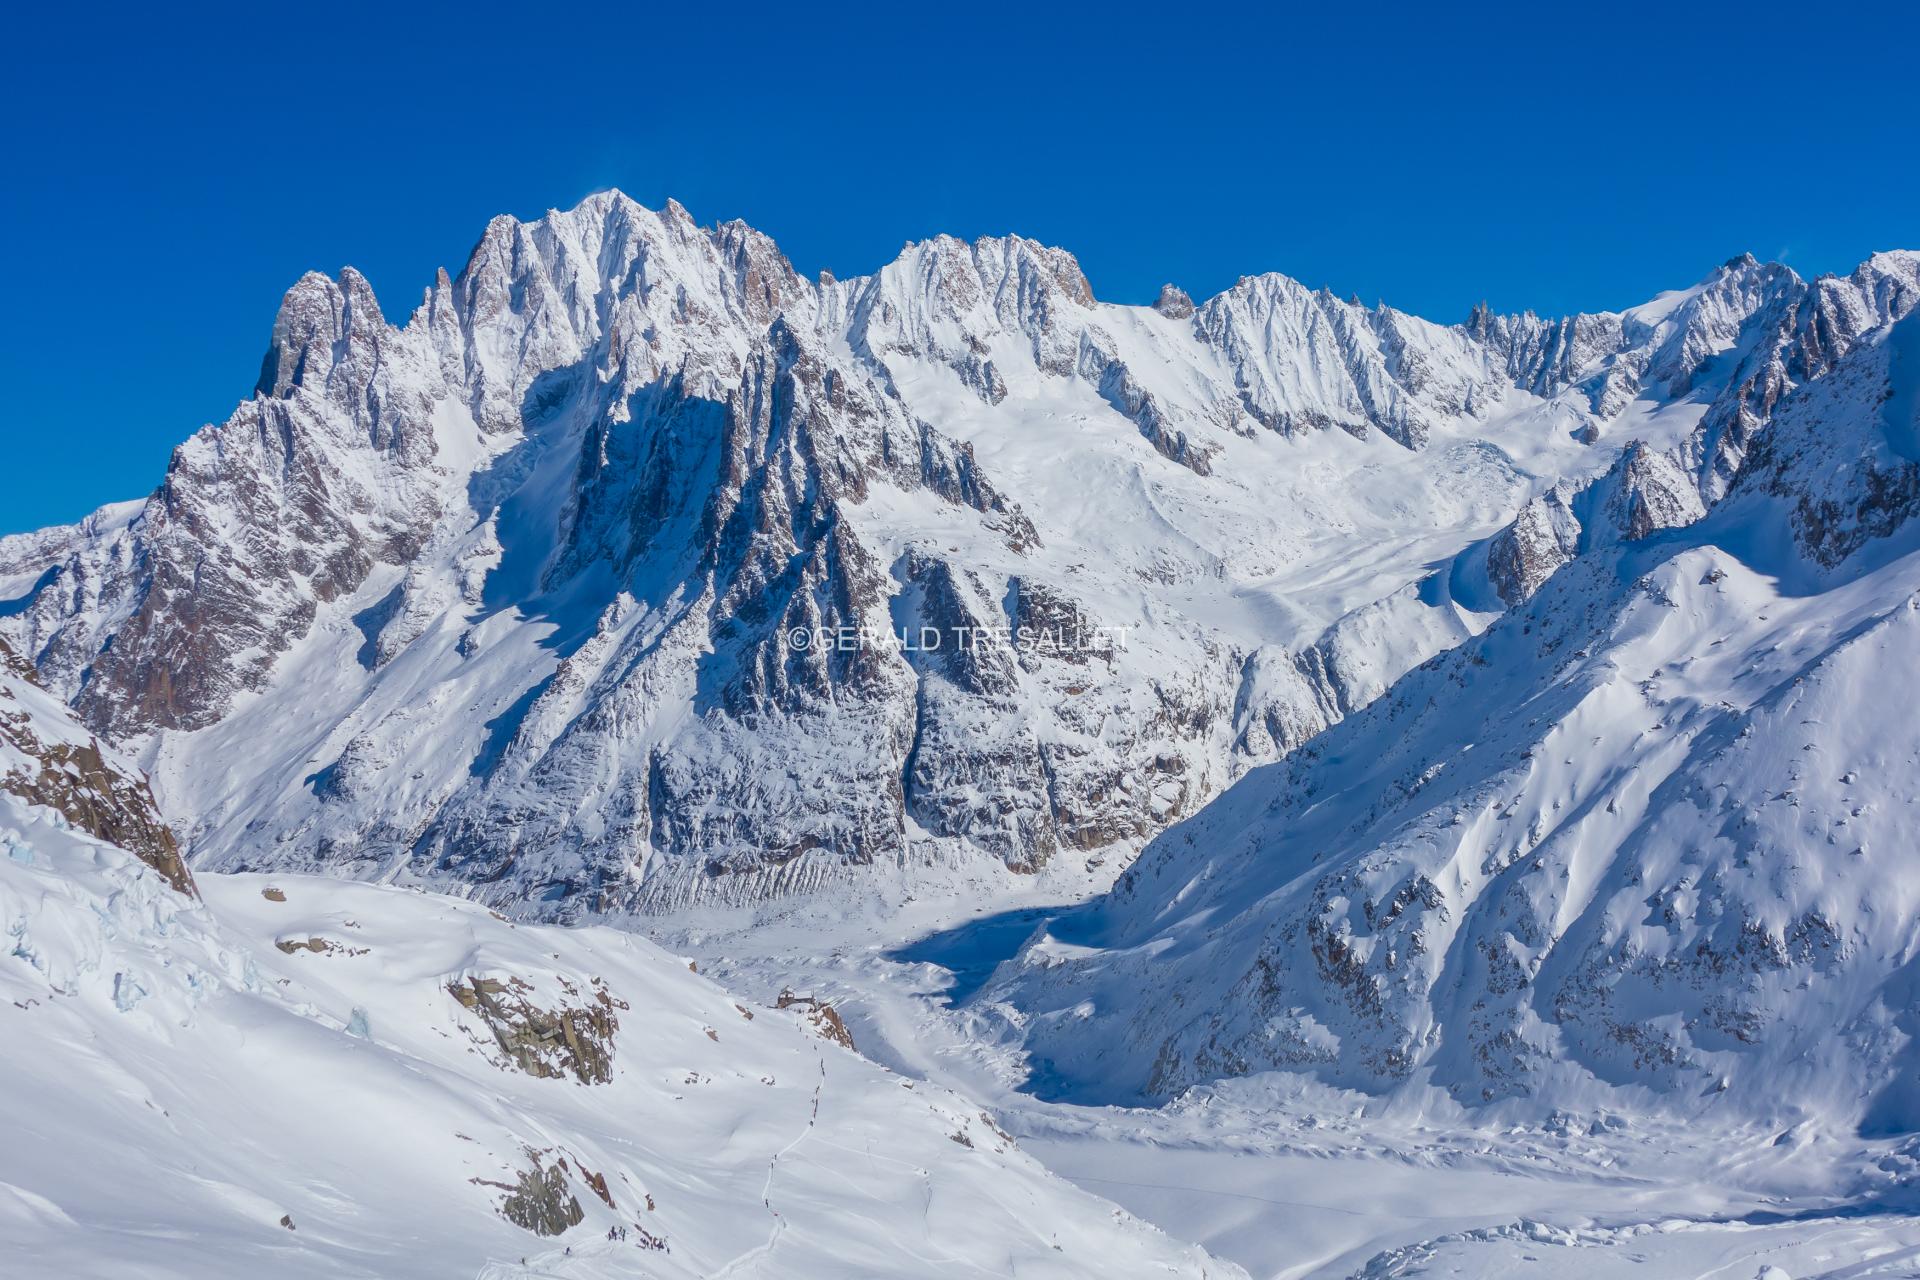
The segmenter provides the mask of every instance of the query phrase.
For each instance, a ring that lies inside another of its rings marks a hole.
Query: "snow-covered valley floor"
[[[474,904],[420,891],[301,876],[201,875],[197,900],[170,888],[127,853],[71,829],[55,812],[0,795],[0,1208],[0,1275],[10,1280],[256,1280],[263,1276],[383,1280],[798,1276],[892,1280],[903,1275],[1139,1276],[1239,1274],[1045,1171],[970,1101],[881,1069],[835,1043],[833,1023],[806,1008],[753,1007],[632,932],[516,925]]]
[[[1724,1277],[1729,1280],[1920,1275],[1920,1198],[1895,1187],[1920,1156],[1914,1143],[1863,1141],[1843,1127],[1714,1128],[1607,1107],[1525,1123],[1466,1113],[1443,1098],[1382,1100],[1271,1076],[1224,1083],[1160,1108],[1087,1106],[1047,1098],[993,1012],[965,1003],[1038,929],[1072,911],[1082,887],[1026,883],[968,880],[962,895],[851,907],[845,901],[676,923],[658,935],[726,986],[766,999],[787,987],[834,1003],[863,1053],[907,1077],[931,1081],[982,1104],[1047,1168],[1261,1278],[1436,1276]]]

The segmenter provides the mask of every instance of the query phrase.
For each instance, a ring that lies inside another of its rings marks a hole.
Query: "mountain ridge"
[[[1862,343],[1827,376],[1790,395],[1726,496],[1695,524],[1586,548],[1480,636],[1421,666],[1379,700],[1235,788],[1148,848],[1112,893],[1055,933],[1041,933],[982,999],[1010,1019],[1050,1086],[1162,1098],[1225,1077],[1290,1070],[1370,1093],[1443,1089],[1464,1106],[1743,1108],[1778,1122],[1904,1133],[1915,1121],[1908,1032],[1913,906],[1900,864],[1913,801],[1901,791],[1916,747],[1889,699],[1914,647],[1920,467],[1910,455],[1913,407],[1888,392],[1910,382],[1915,320],[1908,317]]]
[[[1276,274],[1250,277],[1181,313],[1098,303],[1072,255],[1017,237],[915,241],[872,276],[811,282],[744,222],[701,229],[678,203],[656,212],[605,192],[534,222],[494,218],[456,278],[442,271],[401,326],[390,325],[359,272],[303,276],[279,308],[256,396],[176,450],[166,481],[131,520],[0,540],[1,629],[104,735],[135,746],[187,823],[196,859],[477,884],[500,905],[573,914],[810,891],[868,866],[983,856],[1028,873],[1063,855],[1136,845],[1262,759],[1283,754],[1512,602],[1481,562],[1524,584],[1552,560],[1537,538],[1500,553],[1481,545],[1555,485],[1584,486],[1636,439],[1647,459],[1622,480],[1628,532],[1704,505],[1739,467],[1778,398],[1920,295],[1920,258],[1894,253],[1814,284],[1745,258],[1648,307],[1554,322],[1479,313],[1456,327],[1341,302]],[[1000,653],[1011,682],[882,646],[850,653],[793,651],[792,634],[998,630],[1016,597],[1135,639],[1135,648],[1102,656]],[[236,716],[272,737],[270,703],[309,741],[263,767]],[[188,741],[245,783],[210,783],[183,764]],[[433,764],[401,744],[425,731],[467,766]],[[1652,474],[1701,497],[1648,506]],[[1340,475],[1370,476],[1376,492],[1331,493]],[[1062,485],[1057,458],[1102,486]],[[935,601],[938,616],[906,617],[909,600]],[[303,683],[326,711],[289,702]]]

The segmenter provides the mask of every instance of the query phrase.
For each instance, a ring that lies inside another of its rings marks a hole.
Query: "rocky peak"
[[[1911,312],[1920,300],[1920,260],[1909,254],[1876,255],[1848,277],[1825,277],[1809,285],[1782,266],[1768,264],[1746,268],[1746,273],[1764,275],[1775,283],[1776,295],[1765,307],[1756,307],[1739,340],[1720,358],[1731,365],[1723,389],[1712,402],[1689,443],[1689,461],[1704,499],[1713,500],[1728,492],[1778,404],[1797,388],[1827,375],[1868,335]]]
[[[1530,500],[1509,525],[1489,541],[1487,553],[1488,576],[1501,599],[1510,609],[1526,601],[1558,570],[1578,553],[1582,526],[1573,508],[1572,495],[1565,485],[1557,485]]]
[[[1640,540],[1660,530],[1687,526],[1703,516],[1706,510],[1691,476],[1672,456],[1636,439],[1599,483],[1600,504],[1610,533],[1621,540]]]
[[[1517,607],[1533,596],[1550,576],[1586,549],[1643,539],[1660,530],[1686,526],[1701,518],[1706,510],[1690,472],[1672,455],[1638,440],[1631,442],[1606,472],[1581,486],[1558,484],[1531,500],[1508,527],[1489,540],[1487,566],[1495,590],[1509,607]]]
[[[1446,329],[1385,308],[1374,310],[1346,303],[1324,290],[1311,290],[1282,274],[1247,277],[1199,307],[1194,318],[1196,334],[1233,367],[1240,409],[1257,423],[1286,436],[1335,427],[1363,439],[1374,430],[1410,449],[1423,448],[1434,421],[1442,416],[1479,416],[1503,394],[1481,351],[1467,342],[1461,329]]]
[[[1903,315],[1912,310],[1915,305],[1913,295],[1920,290],[1920,254],[1908,250],[1874,253],[1848,277],[1849,283],[1871,306],[1876,314]]]
[[[1794,393],[1776,412],[1775,419],[1757,442],[1724,501],[1771,499],[1786,509],[1786,522],[1802,552],[1821,566],[1835,566],[1871,541],[1896,534],[1920,513],[1920,394],[1920,317],[1911,314],[1858,344],[1825,376]]]
[[[1195,313],[1195,305],[1192,298],[1183,290],[1171,283],[1163,284],[1153,305],[1153,309],[1160,314],[1172,319],[1188,319]]]
[[[368,409],[367,399],[387,326],[369,283],[357,270],[347,266],[337,282],[318,272],[308,272],[285,294],[274,323],[270,345],[255,394],[283,399],[302,388],[334,399],[350,411],[364,414]]]
[[[1698,285],[1673,313],[1653,325],[1643,338],[1638,324],[1629,324],[1628,339],[1646,342],[1652,347],[1646,359],[1646,379],[1665,384],[1665,394],[1675,398],[1686,394],[1707,362],[1720,353],[1741,346],[1750,324],[1772,309],[1788,305],[1805,290],[1803,282],[1790,269],[1778,264],[1761,264],[1748,253],[1729,261]],[[1639,313],[1631,311],[1626,314],[1638,323]]]
[[[1073,254],[1019,236],[983,237],[970,244],[949,235],[909,247],[877,277],[898,290],[910,280],[917,282],[928,318],[980,321],[991,315],[995,326],[1030,333],[1057,313],[1062,302],[1088,308],[1095,303],[1091,289]]]
[[[844,330],[845,341],[876,370],[884,370],[889,356],[929,356],[949,368],[983,400],[996,405],[1006,397],[1013,369],[1001,366],[1013,360],[1051,378],[1071,376],[1082,331],[1096,302],[1073,255],[1020,237],[983,238],[970,244],[949,235],[927,241],[908,244],[894,261],[869,278],[842,283],[825,311]]]
[[[984,281],[996,281],[1003,289],[1010,285],[1022,290],[1032,290],[1036,283],[1036,273],[1069,301],[1085,308],[1095,304],[1093,292],[1076,257],[1068,251],[1016,235],[1004,237],[985,237],[975,242],[971,249]]]

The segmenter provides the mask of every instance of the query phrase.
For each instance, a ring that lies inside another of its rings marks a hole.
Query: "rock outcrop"
[[[1183,320],[1191,318],[1196,310],[1193,300],[1186,292],[1173,284],[1169,283],[1163,285],[1153,305],[1153,310],[1170,319]]]
[[[0,638],[0,788],[31,804],[54,809],[73,827],[134,854],[178,892],[193,897],[197,892],[174,834],[160,814],[146,777],[73,721],[66,708],[39,687],[33,668]]]
[[[630,1006],[610,993],[598,979],[592,980],[586,998],[573,983],[564,983],[566,1000],[549,1009],[530,1000],[535,988],[523,979],[470,976],[447,987],[459,1006],[476,1015],[486,1026],[506,1064],[537,1078],[570,1077],[585,1085],[604,1084],[612,1080],[618,1015]]]

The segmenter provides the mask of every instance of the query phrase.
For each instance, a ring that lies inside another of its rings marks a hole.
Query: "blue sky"
[[[14,15],[0,47],[0,226],[10,250],[0,320],[0,533],[41,526],[153,488],[173,445],[250,393],[280,294],[303,270],[354,264],[371,278],[390,316],[405,315],[438,265],[456,269],[492,213],[532,216],[612,185],[651,205],[675,195],[704,222],[740,216],[775,236],[802,271],[867,272],[915,237],[1016,231],[1073,249],[1102,298],[1146,302],[1166,279],[1201,297],[1265,269],[1451,322],[1477,301],[1548,312],[1628,306],[1746,250],[1808,273],[1845,269],[1876,248],[1920,247],[1920,108],[1911,77],[1917,6],[1525,5],[1115,6],[1077,13],[1036,4],[951,6],[691,5],[569,15],[551,7],[251,6],[228,11],[71,5]]]

